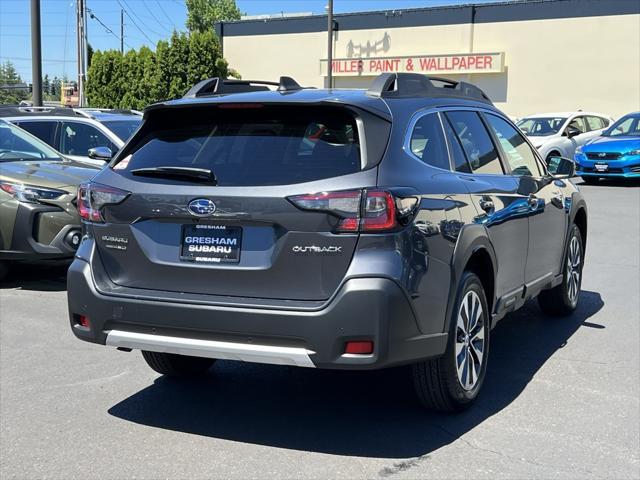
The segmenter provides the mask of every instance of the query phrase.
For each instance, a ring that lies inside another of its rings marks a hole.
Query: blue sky
[[[173,29],[185,30],[186,9],[184,0],[86,0],[87,6],[106,27],[101,26],[95,19],[90,19],[88,24],[89,42],[95,49],[119,49],[120,11],[122,6],[125,10],[125,49],[138,48],[144,44],[154,48],[157,40],[169,37]],[[67,75],[73,79],[76,74],[75,53],[76,49],[75,30],[75,0],[41,0],[42,40],[43,74],[48,73],[50,77]],[[30,0],[0,0],[0,62],[11,60],[25,81],[31,81]],[[334,0],[334,9],[337,13],[347,12],[424,7],[448,4],[481,3],[490,0]],[[323,14],[327,0],[236,0],[243,13],[251,15],[275,13],[308,12]],[[114,33],[109,33],[106,28]]]

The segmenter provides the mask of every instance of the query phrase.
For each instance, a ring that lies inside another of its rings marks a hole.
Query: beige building
[[[511,115],[519,117],[545,111],[589,110],[609,114],[616,118],[630,111],[640,110],[640,0],[531,0],[527,2],[485,4],[355,13],[335,15],[337,30],[334,37],[333,86],[366,88],[377,74],[384,71],[417,72],[474,82],[482,88],[500,109]],[[250,20],[217,24],[216,29],[222,40],[224,56],[245,79],[276,79],[281,75],[292,76],[302,85],[320,87],[327,86],[327,16],[300,17]]]

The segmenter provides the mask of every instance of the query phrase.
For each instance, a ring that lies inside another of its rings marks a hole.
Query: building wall
[[[485,90],[497,106],[510,115],[519,117],[538,112],[582,109],[607,113],[617,118],[627,112],[640,109],[640,14],[601,15],[561,18],[538,18],[529,20],[450,23],[411,27],[339,29],[335,36],[334,58],[387,57],[414,55],[457,54],[473,52],[505,52],[505,70],[501,73],[483,73],[446,76],[473,82]],[[224,54],[232,67],[236,69],[247,79],[274,79],[281,75],[291,76],[303,85],[321,87],[325,84],[320,60],[326,58],[326,32],[314,31],[278,34],[279,24],[270,25],[270,34],[224,36]],[[338,76],[333,79],[336,87],[366,88],[374,77]],[[580,1],[572,0],[572,4],[579,5]],[[582,0],[591,5],[594,0]]]

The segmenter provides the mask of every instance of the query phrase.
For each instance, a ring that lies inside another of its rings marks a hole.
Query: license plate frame
[[[242,244],[242,227],[222,225],[190,224],[186,224],[181,227],[180,248],[180,260],[185,262],[207,264],[219,264],[240,263]]]

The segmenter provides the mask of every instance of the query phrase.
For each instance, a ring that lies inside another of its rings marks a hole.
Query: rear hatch
[[[111,166],[100,173],[93,188],[99,190],[102,185],[129,193],[105,193],[120,203],[103,206],[92,227],[99,255],[110,278],[116,284],[125,287],[187,293],[289,300],[321,300],[329,298],[339,285],[348,268],[358,240],[357,232],[336,233],[340,228],[340,209],[353,208],[353,200],[348,197],[333,199],[330,210],[302,210],[291,201],[291,197],[316,192],[355,190],[376,185],[377,164],[384,153],[390,126],[387,121],[350,107],[310,105],[224,104],[159,110],[149,114],[140,130]],[[372,138],[366,146],[364,138]]]

